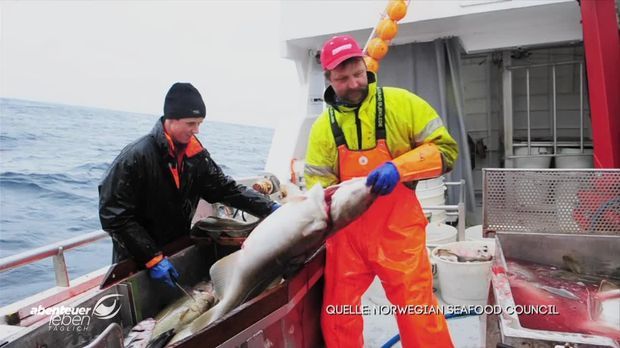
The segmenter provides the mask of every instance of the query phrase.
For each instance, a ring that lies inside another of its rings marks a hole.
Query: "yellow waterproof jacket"
[[[405,89],[390,87],[383,87],[385,107],[386,140],[392,158],[396,158],[423,144],[431,143],[436,145],[441,154],[443,174],[451,170],[458,156],[458,145],[445,128],[441,119],[436,112],[426,101]],[[369,89],[368,94],[358,109],[335,104],[335,94],[331,86],[325,91],[324,100],[335,109],[336,120],[345,135],[347,145],[350,150],[360,150],[360,142],[362,151],[376,147],[375,124],[377,82],[375,74],[368,72]],[[325,187],[339,183],[338,152],[330,124],[328,110],[325,110],[314,123],[310,133],[305,161],[304,176],[307,189],[318,183]]]

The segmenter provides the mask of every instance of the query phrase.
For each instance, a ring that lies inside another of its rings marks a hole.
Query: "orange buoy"
[[[398,29],[396,22],[390,19],[384,19],[377,25],[376,32],[378,37],[385,41],[389,41],[393,39],[397,35]]]
[[[388,46],[386,42],[380,38],[376,37],[371,40],[368,44],[367,49],[367,54],[371,57],[378,61],[380,60],[387,54],[388,50]]]
[[[379,69],[379,63],[378,61],[371,57],[366,55],[363,58],[366,64],[368,72],[369,71],[373,71],[371,72],[377,73]]]
[[[389,18],[393,20],[394,21],[398,21],[405,17],[407,10],[407,4],[402,0],[391,0],[386,9],[386,13],[388,14]]]

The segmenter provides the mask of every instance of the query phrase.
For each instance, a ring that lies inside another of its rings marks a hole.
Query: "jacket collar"
[[[155,140],[158,147],[164,154],[169,154],[174,158],[174,150],[173,152],[174,145],[171,138],[166,134],[163,126],[164,120],[163,115],[155,124],[150,134]],[[194,156],[202,152],[204,148],[198,139],[194,136],[190,141],[185,151],[185,155],[189,158]]]
[[[364,100],[359,105],[355,106],[347,106],[340,104],[336,101],[336,95],[334,90],[331,85],[325,90],[324,95],[324,99],[327,104],[332,107],[341,112],[353,111],[369,101],[374,97],[376,90],[377,85],[376,76],[373,72],[367,71],[368,83],[368,93]]]

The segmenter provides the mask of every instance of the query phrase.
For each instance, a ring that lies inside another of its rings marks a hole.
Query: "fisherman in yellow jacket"
[[[304,175],[308,189],[317,183],[325,187],[356,177],[368,176],[366,184],[379,196],[367,213],[326,241],[325,284],[321,322],[324,338],[328,347],[363,347],[363,320],[360,315],[338,314],[328,315],[327,306],[360,306],[361,297],[371,283],[375,275],[379,277],[391,303],[401,308],[409,306],[438,306],[437,301],[433,294],[431,269],[426,247],[425,227],[428,223],[415,194],[414,186],[416,181],[436,177],[452,169],[458,154],[458,147],[434,109],[421,98],[403,89],[377,86],[375,75],[367,70],[360,47],[350,35],[334,36],[324,44],[321,54],[321,63],[330,86],[325,92],[324,99],[330,106],[313,124],[309,140]],[[446,320],[442,314],[396,314],[403,347],[453,347]]]

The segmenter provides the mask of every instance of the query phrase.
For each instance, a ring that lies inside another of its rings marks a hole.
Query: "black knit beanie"
[[[165,98],[164,109],[164,117],[168,119],[175,119],[199,117],[205,118],[206,113],[205,105],[199,92],[194,86],[189,83],[182,83],[178,82],[172,85]]]

